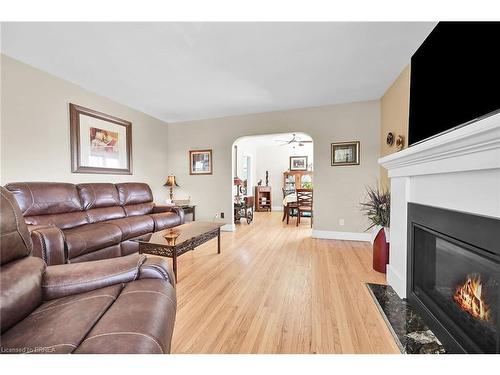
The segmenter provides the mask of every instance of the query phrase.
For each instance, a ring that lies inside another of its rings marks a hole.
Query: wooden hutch
[[[301,189],[302,188],[312,188],[313,184],[313,171],[285,171],[283,174],[283,186],[285,195],[292,193],[294,193],[297,188]]]

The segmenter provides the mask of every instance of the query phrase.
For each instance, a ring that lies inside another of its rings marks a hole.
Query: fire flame
[[[475,318],[486,321],[490,320],[490,312],[489,307],[486,303],[484,298],[482,295],[482,284],[480,276],[476,275],[467,275],[465,282],[457,287],[453,298],[460,308],[467,312]]]

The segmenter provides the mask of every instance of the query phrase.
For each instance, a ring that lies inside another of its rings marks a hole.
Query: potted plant
[[[390,192],[386,190],[380,190],[379,188],[367,187],[367,200],[361,204],[361,210],[368,218],[371,223],[367,230],[372,229],[371,241],[373,248],[373,269],[384,274],[386,271],[386,266],[389,262],[389,236],[390,214]]]

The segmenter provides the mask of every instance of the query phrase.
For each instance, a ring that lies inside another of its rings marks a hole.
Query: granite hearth
[[[447,352],[445,348],[425,323],[421,317],[406,301],[400,298],[391,286],[370,283],[366,283],[367,287],[396,341],[402,353],[407,354],[443,354]]]

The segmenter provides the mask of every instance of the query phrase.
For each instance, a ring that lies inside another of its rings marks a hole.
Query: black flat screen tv
[[[439,22],[412,57],[411,62],[410,99],[408,145],[413,145],[436,135],[496,113],[500,111],[500,22]]]

